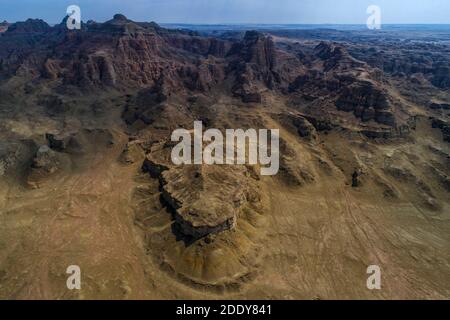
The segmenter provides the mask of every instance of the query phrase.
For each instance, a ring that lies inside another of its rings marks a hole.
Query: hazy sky
[[[369,5],[374,4],[380,6],[382,13],[382,23],[443,23],[450,24],[450,0],[67,0],[0,0],[0,20],[17,21],[31,17],[44,19],[51,24],[61,21],[65,14],[67,6],[74,4],[81,6],[82,20],[104,21],[111,18],[113,14],[120,12],[134,20],[141,21],[154,21],[162,23],[199,23],[204,24],[227,23],[296,23],[301,24],[320,23],[343,24],[364,24],[367,19],[366,9]]]

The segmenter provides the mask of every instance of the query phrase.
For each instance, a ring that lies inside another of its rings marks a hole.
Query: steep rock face
[[[183,34],[168,33],[164,35],[164,37],[167,43],[174,48],[181,49],[187,52],[204,56],[212,55],[213,56],[223,58],[227,55],[231,47],[231,43],[227,41],[222,40],[213,38],[208,38]]]
[[[439,119],[432,119],[432,127],[440,129],[442,133],[444,141],[449,142],[450,142],[450,125],[446,121]]]
[[[176,232],[187,241],[197,240],[211,234],[217,234],[234,228],[239,222],[239,218],[245,206],[254,206],[259,200],[256,183],[257,178],[253,168],[242,165],[231,166],[227,165],[174,165],[171,159],[172,142],[163,140],[153,144],[143,163],[142,170],[154,178],[158,179],[162,202],[172,215],[175,222]]]
[[[165,156],[159,157],[157,152],[144,160],[143,170],[155,178],[159,178],[164,203],[172,213],[179,233],[184,237],[196,240],[211,234],[216,234],[234,228],[238,220],[241,210],[248,200],[248,191],[250,187],[250,182],[247,176],[247,169],[243,166],[219,166],[195,165],[173,166]]]
[[[440,103],[432,102],[431,104],[430,102],[429,108],[433,110],[450,110],[450,103]]]
[[[198,239],[210,234],[218,233],[234,228],[238,222],[241,211],[248,201],[253,201],[249,197],[249,188],[255,189],[247,176],[247,169],[243,166],[236,167],[214,166],[185,166],[180,168],[173,168],[162,173],[163,187],[163,196],[175,214],[175,219],[182,233],[187,236]]]
[[[442,89],[446,89],[450,88],[450,65],[441,62],[441,63],[436,64],[436,65],[433,72],[433,76],[431,82],[431,83],[437,87]]]
[[[273,38],[255,31],[248,31],[242,39],[225,40],[204,37],[192,32],[164,29],[154,23],[133,22],[122,15],[115,15],[113,19],[103,23],[90,22],[83,25],[82,30],[70,31],[64,28],[64,23],[34,35],[20,36],[3,36],[0,48],[0,76],[6,78],[12,75],[33,77],[37,82],[41,79],[79,91],[94,91],[100,89],[124,91],[131,89],[153,90],[159,97],[137,105],[126,104],[124,115],[126,122],[137,127],[152,124],[156,115],[169,110],[172,103],[171,92],[178,98],[177,104],[188,105],[187,97],[197,95],[212,96],[219,91],[235,96],[247,103],[262,103],[266,94],[280,93],[302,99],[309,105],[314,117],[337,109],[353,112],[359,122],[373,121],[395,127],[397,111],[392,109],[396,100],[383,90],[385,83],[378,71],[350,55],[345,45],[331,42],[323,42],[306,48],[300,44],[290,45],[287,51],[280,48]],[[43,103],[52,115],[60,114],[70,107],[67,103],[51,100]],[[24,37],[31,45],[17,46],[15,42]],[[445,86],[445,69],[439,82]],[[176,107],[181,114],[183,108]],[[338,108],[331,110],[334,103]],[[334,113],[344,117],[342,113]]]
[[[94,52],[80,51],[81,58],[72,65],[71,72],[64,73],[70,82],[99,85],[114,86],[120,82],[120,86],[131,86],[154,85],[163,75],[174,87],[181,88],[186,87],[193,90],[207,91],[211,85],[223,79],[223,69],[215,63],[214,58],[208,59],[204,57],[213,54],[224,55],[226,50],[226,44],[217,40],[190,38],[182,34],[167,34],[159,28],[152,27],[148,30],[136,24],[132,31],[133,36],[129,36],[130,32],[129,27],[135,25],[127,20],[114,21],[110,23],[106,23],[108,32],[111,25],[116,31],[109,33],[113,35],[111,40],[113,44],[105,43]],[[104,32],[104,28],[92,29],[93,34],[86,39],[89,43],[97,37],[96,32]],[[116,30],[120,26],[127,29],[120,32]],[[77,75],[75,79],[69,78],[73,74]]]
[[[432,72],[433,59],[429,54],[417,53],[413,51],[409,51],[405,56],[404,54],[401,58],[394,52],[385,51],[381,52],[373,47],[352,49],[351,54],[360,60],[365,61],[372,66],[380,69],[386,72],[397,75],[401,74],[428,73]]]
[[[104,23],[91,22],[83,25],[82,30],[70,31],[65,28],[63,23],[52,28],[41,21],[29,21],[15,24],[9,29],[0,49],[0,72],[10,75],[22,70],[29,74],[31,69],[36,76],[52,80],[62,79],[65,85],[73,85],[84,90],[93,90],[97,87],[131,87],[152,86],[163,76],[175,87],[202,91],[209,90],[211,86],[222,81],[224,77],[224,66],[216,59],[224,58],[231,46],[229,42],[217,39],[194,36],[182,31],[163,29],[155,23],[144,23],[134,22],[121,15],[115,15],[114,18]]]
[[[200,60],[194,65],[190,65],[181,67],[177,70],[177,74],[181,82],[181,85],[192,91],[204,92],[208,91],[223,81],[225,77],[225,73],[223,65],[213,57],[209,57],[208,59],[204,59]]]
[[[374,120],[382,124],[393,126],[395,125],[395,117],[389,110],[390,108],[388,99],[386,95],[382,90],[378,88],[372,83],[367,81],[357,83],[351,86],[346,87],[336,102],[336,106],[341,110],[354,112],[355,116],[359,118],[363,121],[367,121]]]
[[[52,29],[47,23],[39,19],[29,19],[24,22],[19,22],[9,25],[7,24],[2,33],[0,33],[1,37],[0,52],[0,78],[7,78],[16,75],[34,76],[38,75],[42,64],[45,60],[45,50],[54,44],[54,38],[48,38],[48,34]],[[42,40],[46,42],[45,48],[41,44]]]
[[[59,153],[63,153],[80,155],[102,148],[110,148],[115,142],[115,138],[112,132],[109,129],[97,128],[95,129],[68,130],[58,133],[47,133],[46,138],[50,149]]]
[[[73,62],[71,66],[72,72],[66,72],[64,75],[64,82],[67,84],[77,85],[81,87],[98,86],[98,85],[113,86],[116,82],[116,71],[110,59],[107,55],[91,55],[82,60]],[[54,75],[54,72],[50,71],[46,71],[46,74]],[[46,65],[49,65],[50,61],[46,61]]]
[[[332,43],[322,42],[314,48],[314,54],[322,60],[324,65],[324,71],[328,72],[329,71],[337,68],[342,70],[347,69],[353,69],[364,66],[364,63],[355,59],[348,53],[346,49],[341,46]]]
[[[157,121],[159,128],[172,128],[175,123],[184,123],[191,119],[183,112],[183,108],[177,108],[171,105],[168,101],[176,89],[179,94],[184,93],[178,88],[163,76],[154,85],[147,89],[139,90],[137,94],[129,99],[125,107],[122,117],[126,123],[135,127],[139,128],[143,126],[154,124]]]
[[[247,32],[242,42],[234,45],[229,54],[236,56],[229,68],[235,72],[236,76],[236,81],[232,92],[237,96],[241,97],[244,102],[261,102],[260,88],[258,86],[257,82],[261,82],[268,86],[272,85],[273,78],[272,69],[275,63],[275,58],[273,42],[271,40],[256,32]]]
[[[401,78],[405,78],[405,76],[410,76],[413,81],[418,77],[413,75],[419,74],[429,81],[435,87],[443,90],[450,88],[450,68],[449,49],[437,43],[433,44],[429,43],[425,46],[419,43],[412,43],[406,45],[400,57],[397,51],[387,46],[381,51],[374,48],[367,48],[365,47],[352,49],[352,54],[359,59],[365,61],[372,66],[380,69],[385,72]]]
[[[163,185],[163,196],[169,205],[175,212],[175,219],[183,234],[198,239],[212,233],[218,233],[233,228],[236,222],[238,211],[241,204],[244,200],[244,191],[237,181],[239,180],[232,177],[228,169],[214,172],[208,172],[212,168],[202,167],[198,168],[190,167],[185,167],[181,169],[174,169],[163,173],[164,184]]]
[[[290,83],[303,71],[303,67],[297,56],[277,49],[271,37],[255,31],[248,31],[240,42],[235,43],[229,52],[228,57],[230,61],[227,68],[227,73],[235,79],[232,91],[234,95],[239,97],[245,102],[251,102],[260,103],[262,98],[261,93],[266,90],[277,90],[286,91]]]
[[[301,99],[312,106],[321,112],[314,112],[314,118],[323,118],[324,113],[330,113],[330,109],[334,105],[337,110],[353,113],[360,123],[371,121],[396,128],[397,122],[394,112],[394,98],[389,95],[388,91],[384,89],[385,83],[379,69],[373,69],[363,62],[352,57],[342,45],[326,42],[322,42],[313,48],[313,64],[315,68],[302,73],[289,85],[288,90],[289,94],[299,95]]]
[[[131,36],[120,28],[128,28],[130,23],[119,24],[114,21],[105,25],[97,26],[84,33],[66,35],[66,41],[61,44],[63,52],[73,52],[69,58],[62,56],[56,58],[62,68],[61,73],[65,83],[87,88],[94,86],[140,86],[154,83],[161,75],[164,70],[169,74],[174,72],[175,67],[170,65],[164,58],[160,48],[165,41],[155,33],[141,33],[135,36]],[[112,25],[114,30],[109,30]],[[118,28],[123,31],[118,32]]]
[[[350,73],[342,72],[344,73],[336,72],[325,72],[321,70],[317,70],[313,69],[313,70],[302,73],[289,84],[288,91],[290,93],[294,93],[298,92],[302,93],[305,99],[311,101],[316,99],[321,96],[339,94],[344,88],[353,84],[359,81],[357,75]]]
[[[46,138],[51,149],[59,151],[63,151],[67,149],[70,143],[72,138],[72,134],[62,134],[64,135],[59,134],[47,133]]]
[[[287,114],[281,114],[277,115],[278,120],[282,123],[284,127],[288,128],[297,133],[301,138],[305,138],[306,140],[311,142],[315,142],[318,138],[316,129],[313,124],[304,117],[298,114],[297,114],[291,112]]]
[[[244,102],[261,102],[261,92],[264,87],[272,89],[280,82],[280,77],[276,71],[277,61],[277,57],[275,47],[271,38],[255,31],[247,31],[242,42],[235,44],[229,53],[232,57],[232,61],[229,66],[229,71],[234,73],[236,78],[233,89],[233,93],[237,96],[241,97]]]
[[[247,63],[253,63],[257,65],[265,68],[269,70],[274,70],[276,63],[276,57],[275,46],[271,38],[264,35],[256,31],[250,31],[245,34],[243,41],[238,46],[235,50],[238,50],[239,54],[243,61]]]

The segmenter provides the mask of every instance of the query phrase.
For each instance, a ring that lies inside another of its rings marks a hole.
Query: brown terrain
[[[450,299],[450,110],[450,42],[433,39],[371,41],[356,35],[351,42],[341,34],[249,31],[242,34],[225,34],[212,37],[195,32],[162,28],[155,23],[136,23],[119,14],[105,23],[88,22],[79,30],[68,31],[64,23],[51,27],[41,19],[0,25],[0,298],[7,299]],[[170,160],[172,130],[179,128],[193,129],[194,120],[201,120],[206,128],[280,128],[280,172],[274,176],[261,176],[257,166],[196,165],[174,166]],[[71,291],[66,288],[66,267],[79,264],[82,271],[82,289]],[[382,289],[371,291],[366,286],[368,265],[379,265],[382,271]]]

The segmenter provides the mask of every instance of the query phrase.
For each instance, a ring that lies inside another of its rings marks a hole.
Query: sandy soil
[[[0,182],[0,299],[169,299],[186,298],[209,299],[221,298],[284,299],[357,299],[427,298],[448,299],[450,295],[450,212],[448,202],[443,201],[441,210],[437,212],[426,210],[412,199],[408,198],[408,188],[404,189],[401,199],[390,200],[373,191],[371,179],[365,188],[350,188],[342,163],[350,163],[348,170],[352,170],[350,154],[345,162],[330,158],[330,146],[335,146],[339,137],[333,134],[322,138],[326,144],[317,147],[301,142],[292,133],[282,130],[282,138],[302,156],[298,160],[306,165],[313,163],[317,152],[333,165],[331,176],[319,171],[317,166],[310,167],[316,178],[313,184],[297,187],[288,186],[278,178],[264,178],[261,183],[264,196],[270,207],[254,226],[246,223],[247,234],[258,233],[258,261],[250,277],[241,281],[238,286],[223,286],[220,290],[183,281],[173,271],[168,271],[155,256],[165,247],[184,247],[170,231],[172,222],[168,213],[160,208],[157,197],[150,196],[147,191],[156,188],[155,180],[139,172],[141,163],[126,166],[117,161],[128,139],[120,126],[111,129],[115,137],[114,145],[98,149],[79,160],[82,165],[75,166],[70,173],[65,173],[49,180],[39,189],[28,189],[23,184]],[[71,291],[66,288],[66,268],[70,265],[80,265],[82,272],[82,289]],[[380,265],[382,272],[382,290],[371,291],[366,288],[367,268],[371,264]],[[149,216],[145,228],[135,221],[143,207],[154,207],[160,213]],[[379,145],[378,156],[404,151],[395,146]],[[351,143],[340,141],[340,150],[352,150]],[[249,243],[257,240],[247,237]]]

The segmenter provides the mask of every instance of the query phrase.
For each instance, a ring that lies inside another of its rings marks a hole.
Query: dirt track
[[[136,226],[133,193],[136,188],[149,182],[137,176],[141,165],[123,166],[117,160],[127,139],[118,131],[115,145],[84,159],[83,166],[71,174],[51,180],[42,189],[30,190],[14,184],[1,186],[0,274],[1,278],[0,298],[21,299],[145,298],[302,298],[306,299],[355,298],[433,298],[444,299],[449,297],[449,224],[446,216],[431,217],[408,202],[383,204],[340,183],[322,182],[299,189],[288,188],[279,181],[268,178],[265,182],[272,209],[263,218],[266,235],[262,244],[265,249],[255,278],[243,284],[239,291],[212,292],[180,282],[171,274],[162,270],[146,252],[146,243],[141,229]],[[366,287],[366,267],[377,263],[382,269],[382,291],[369,291]],[[82,291],[69,291],[66,287],[66,267],[73,264],[80,265],[82,272]]]

